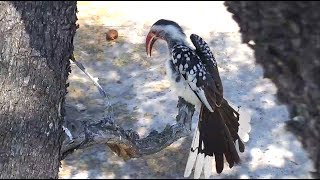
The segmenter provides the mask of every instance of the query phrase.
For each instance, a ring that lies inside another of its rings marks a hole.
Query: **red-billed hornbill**
[[[223,170],[224,166],[224,155],[231,169],[236,164],[240,163],[240,158],[235,146],[235,141],[238,140],[240,153],[244,151],[244,145],[238,134],[239,126],[239,113],[233,109],[223,97],[223,86],[220,78],[216,61],[208,45],[202,38],[195,34],[191,34],[190,38],[196,49],[191,48],[186,41],[186,36],[182,29],[176,22],[162,19],[152,25],[146,39],[146,50],[148,55],[151,56],[152,47],[157,39],[162,39],[166,41],[168,45],[170,55],[170,59],[166,63],[166,71],[168,76],[178,95],[190,103],[200,108],[198,125],[194,134],[192,143],[184,176],[186,177],[190,176],[193,166],[195,165],[194,177],[199,178],[203,168],[205,177],[206,178],[210,177],[214,154],[216,166],[216,172],[220,174]]]

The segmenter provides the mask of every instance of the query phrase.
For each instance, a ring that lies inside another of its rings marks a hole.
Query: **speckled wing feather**
[[[184,45],[178,44],[172,50],[172,59],[177,71],[179,71],[186,81],[191,89],[195,92],[201,102],[212,112],[213,112],[215,108],[217,103],[216,98],[217,94],[221,94],[217,88],[215,81],[207,70],[205,66],[198,55],[197,55],[195,51]]]
[[[199,55],[201,61],[205,66],[211,76],[214,80],[218,92],[214,93],[216,94],[216,97],[217,105],[220,106],[222,102],[223,96],[223,86],[220,78],[218,69],[216,61],[207,43],[199,36],[195,34],[191,34],[190,37],[190,38],[192,42],[196,48],[196,54]]]

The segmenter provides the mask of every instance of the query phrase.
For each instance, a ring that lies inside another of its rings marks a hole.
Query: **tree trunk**
[[[254,49],[255,53],[256,61],[262,65],[266,76],[274,82],[278,89],[278,99],[282,102],[288,105],[292,119],[288,124],[290,129],[296,134],[310,154],[311,159],[313,160],[317,172],[313,173],[315,177],[320,178],[320,74],[320,21],[320,2],[305,1],[297,2],[265,2],[261,1],[257,2],[230,2],[225,3],[229,11],[234,14],[233,18],[239,24],[242,35],[243,42],[248,44]]]
[[[58,174],[60,162],[59,157],[64,134],[62,127],[64,112],[64,105],[67,88],[66,80],[70,71],[70,64],[69,59],[73,51],[73,39],[76,29],[76,1],[66,1],[54,2],[44,1],[14,2],[0,1],[0,178],[58,178]]]

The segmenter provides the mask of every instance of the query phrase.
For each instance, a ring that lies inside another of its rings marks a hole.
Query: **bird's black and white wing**
[[[212,76],[207,69],[205,64],[201,60],[194,50],[184,45],[179,44],[174,46],[172,50],[172,60],[174,65],[176,69],[183,77],[193,91],[197,96],[202,103],[203,103],[212,113],[217,105],[217,96],[220,97],[221,95],[218,88],[217,88],[215,80]]]
[[[220,106],[222,102],[223,96],[223,88],[222,83],[220,78],[216,60],[215,59],[207,43],[199,36],[195,34],[191,34],[190,37],[191,40],[193,44],[196,48],[196,53],[200,58],[201,61],[205,66],[211,76],[214,80],[216,88],[217,88],[218,92],[216,92],[216,101],[217,106]]]
[[[196,48],[196,53],[200,58],[201,61],[204,65],[208,71],[210,75],[214,80],[216,87],[218,91],[216,94],[216,99],[217,103],[215,104],[220,107],[222,103],[228,104],[228,102],[224,99],[223,94],[223,87],[221,79],[219,73],[216,60],[215,59],[212,52],[211,51],[209,45],[199,36],[195,34],[190,34],[190,38],[193,44]],[[234,141],[235,141],[239,138],[237,133],[239,130],[239,123],[233,124],[227,121],[226,121],[233,137]],[[235,111],[231,108],[225,108],[226,106],[221,107],[225,111],[229,111],[225,114],[231,114],[235,115],[234,118],[236,118],[238,122],[239,120],[239,113]],[[240,152],[242,149],[242,144],[240,144]],[[230,118],[225,118],[223,119],[227,120]]]
[[[190,38],[197,50],[193,50],[186,46],[182,45],[176,45],[172,50],[172,59],[176,69],[182,76],[199,99],[206,107],[201,107],[199,124],[195,132],[190,152],[185,171],[185,177],[189,176],[194,166],[195,168],[194,177],[199,178],[203,168],[206,179],[210,176],[213,158],[213,154],[215,155],[216,169],[219,174],[223,169],[223,155],[225,155],[231,168],[235,161],[237,164],[240,160],[232,141],[239,139],[238,134],[237,135],[239,123],[238,124],[239,117],[232,112],[226,112],[232,110],[223,97],[223,86],[219,74],[217,64],[212,53],[207,44],[203,39],[193,33]],[[218,112],[212,114],[208,112],[214,112],[216,108],[223,108]],[[220,131],[224,134],[214,133],[209,131]],[[222,118],[227,115],[230,117]],[[230,143],[228,139],[232,140]]]

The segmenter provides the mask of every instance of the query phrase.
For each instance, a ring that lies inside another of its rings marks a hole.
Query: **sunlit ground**
[[[231,169],[226,166],[222,174],[218,176],[213,169],[212,178],[310,178],[308,171],[312,170],[310,161],[301,147],[300,143],[289,133],[284,130],[284,123],[288,118],[288,112],[284,106],[278,105],[275,97],[276,87],[267,79],[263,79],[261,66],[255,65],[253,51],[241,42],[241,35],[238,31],[239,27],[221,2],[122,2],[87,2],[79,1],[78,6],[78,22],[80,26],[75,37],[75,57],[85,65],[89,72],[93,74],[112,97],[111,99],[102,99],[96,88],[76,66],[72,64],[72,73],[69,77],[70,86],[68,90],[67,101],[67,117],[75,120],[92,122],[97,121],[110,112],[107,108],[108,102],[112,104],[114,114],[117,123],[125,127],[134,129],[142,136],[147,135],[152,128],[161,131],[167,123],[173,124],[177,111],[176,106],[177,98],[170,88],[165,76],[164,67],[167,51],[165,43],[159,41],[155,45],[152,58],[147,58],[144,43],[146,34],[153,23],[162,18],[177,21],[184,29],[188,37],[192,33],[196,33],[205,39],[214,53],[218,63],[220,75],[223,81],[225,97],[236,106],[241,106],[240,110],[247,112],[251,119],[251,131],[249,137],[243,137],[247,140],[245,153],[241,154],[242,164]],[[180,139],[180,140],[156,154],[125,162],[114,154],[104,145],[96,146],[83,150],[78,150],[62,161],[62,167],[59,174],[60,178],[182,178],[192,137]],[[119,33],[119,38],[114,42],[106,42],[104,33],[111,28],[116,29]],[[194,120],[193,127],[197,124]],[[78,107],[84,107],[81,111]]]

